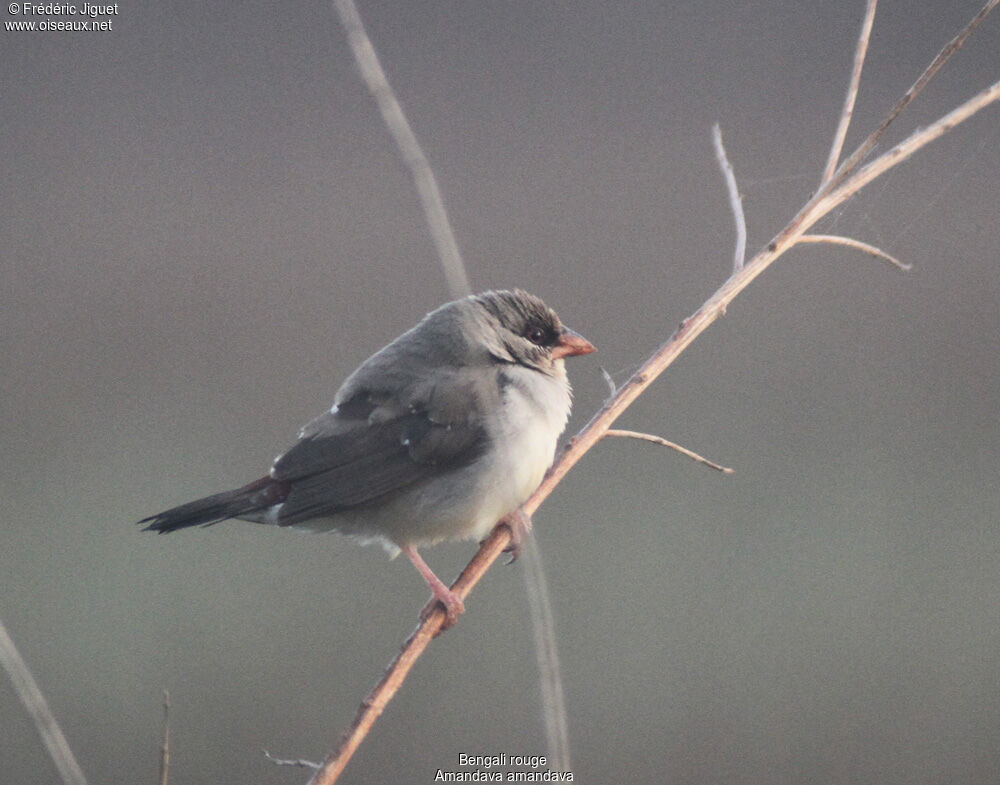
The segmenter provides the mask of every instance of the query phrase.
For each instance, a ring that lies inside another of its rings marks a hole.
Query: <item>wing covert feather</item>
[[[493,374],[462,369],[444,373],[440,371],[407,387],[409,395],[395,396],[371,386],[362,388],[355,384],[352,398],[339,399],[335,409],[318,417],[303,428],[300,440],[274,462],[271,477],[291,483],[291,491],[278,512],[278,523],[288,525],[378,501],[382,497],[446,471],[470,464],[486,451],[490,439],[482,413],[499,404],[499,388]]]

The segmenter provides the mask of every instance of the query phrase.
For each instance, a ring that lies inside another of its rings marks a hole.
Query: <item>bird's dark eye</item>
[[[543,328],[536,326],[529,326],[524,333],[524,337],[536,345],[542,345],[547,340],[547,333]]]

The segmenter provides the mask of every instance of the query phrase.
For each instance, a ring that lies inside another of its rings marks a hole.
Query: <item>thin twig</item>
[[[273,756],[266,750],[262,750],[263,753],[267,760],[276,765],[281,766],[286,766],[302,768],[309,768],[317,771],[322,765],[318,763],[304,759],[281,759]]]
[[[627,430],[609,429],[604,433],[604,437],[623,437],[646,441],[670,448],[690,458],[711,468],[726,474],[732,474],[734,470],[711,461],[696,453],[675,443],[651,434]]]
[[[736,237],[733,261],[733,273],[738,272],[744,265],[746,253],[747,232],[745,216],[742,206],[742,202],[733,168],[727,157],[723,144],[720,125],[716,122],[712,128],[712,137],[717,161],[723,173],[727,188],[730,206],[734,220],[736,232]]]
[[[837,169],[833,176],[827,179],[820,190],[829,192],[840,186],[847,176],[853,171],[875,146],[895,119],[924,88],[945,63],[957,52],[976,28],[997,4],[1000,0],[987,0],[986,4],[974,18],[943,48],[915,82],[904,94],[882,122]]]
[[[404,162],[411,172],[436,247],[444,269],[450,291],[455,298],[470,294],[471,290],[455,237],[452,231],[436,179],[425,155],[393,91],[365,29],[354,0],[333,0],[334,7],[347,34],[349,43],[363,79],[374,97],[384,120],[401,153]]]
[[[836,170],[853,113],[858,92],[863,65],[865,60],[876,9],[877,0],[867,0],[866,10],[856,47],[851,76],[838,125],[821,181],[821,186],[832,178]]]
[[[875,246],[852,238],[837,235],[817,234],[801,235],[798,241],[800,243],[831,244],[849,247],[885,261],[903,271],[909,271],[912,266],[901,261]]]
[[[169,775],[170,752],[169,727],[170,697],[168,690],[164,689],[162,695],[163,717],[162,739],[160,753],[160,785],[168,785]]]
[[[37,730],[65,785],[86,785],[87,781],[42,693],[2,622],[0,620],[0,664],[7,673],[18,696],[35,725]]]
[[[655,352],[638,369],[601,408],[572,440],[533,495],[521,507],[530,517],[581,457],[599,441],[611,425],[680,354],[725,311],[728,304],[779,257],[796,243],[815,223],[877,176],[900,162],[1000,97],[999,82],[957,108],[931,126],[916,133],[854,174],[849,174],[850,159],[842,164],[834,178],[807,202],[783,229],[737,273],[733,275]],[[403,682],[416,661],[443,625],[445,614],[439,604],[433,603],[382,678],[364,700],[353,723],[310,781],[309,785],[329,785],[335,781],[380,714]],[[460,598],[465,599],[484,574],[511,542],[511,530],[505,525],[498,525],[484,542],[451,588]]]
[[[169,777],[170,751],[169,715],[170,709],[170,698],[168,690],[164,689],[162,697],[163,715],[163,721],[160,763],[160,785],[168,785]]]

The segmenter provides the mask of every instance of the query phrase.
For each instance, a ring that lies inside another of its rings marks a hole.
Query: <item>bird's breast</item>
[[[499,512],[501,516],[511,512],[523,503],[540,484],[553,459],[558,438],[564,429],[568,418],[571,400],[569,386],[564,377],[549,377],[527,369],[515,368],[508,372],[510,383],[504,388],[500,415],[495,426],[498,433],[493,434],[493,443],[496,447],[493,470],[488,473],[495,497],[504,509]]]

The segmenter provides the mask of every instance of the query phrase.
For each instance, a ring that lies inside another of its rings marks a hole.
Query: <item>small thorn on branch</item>
[[[835,235],[827,235],[810,234],[800,236],[797,242],[804,243],[842,245],[862,252],[887,262],[903,271],[909,271],[913,265],[904,263],[873,245],[852,238]]]
[[[609,389],[609,393],[610,397],[614,397],[618,391],[617,385],[609,372],[602,366],[600,369],[602,375]]]
[[[267,750],[263,750],[264,757],[274,764],[280,766],[289,766],[317,770],[321,768],[321,764],[303,759],[282,759],[272,756]]]
[[[631,438],[651,442],[674,450],[690,458],[711,468],[726,474],[733,474],[734,470],[711,461],[677,444],[651,434],[626,430],[608,429],[602,437],[618,437]]]

